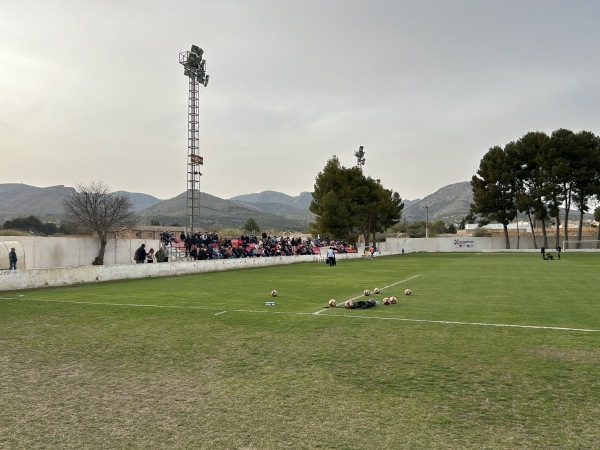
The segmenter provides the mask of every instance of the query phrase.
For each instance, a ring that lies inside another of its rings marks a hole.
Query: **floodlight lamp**
[[[191,48],[190,52],[194,54],[198,55],[199,59],[202,59],[202,56],[204,52],[202,49],[195,45],[192,45]]]
[[[189,69],[187,68],[185,68],[184,71],[184,75],[189,77],[190,76],[192,75]]]
[[[209,75],[206,75],[205,82],[204,81],[204,86],[206,87],[209,81]]]
[[[198,56],[194,53],[190,53],[187,60],[188,64],[192,65],[193,66],[197,66],[199,61],[198,58]]]

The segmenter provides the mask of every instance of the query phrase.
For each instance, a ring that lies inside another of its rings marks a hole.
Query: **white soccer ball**
[[[345,308],[349,308],[348,309],[352,308],[353,304],[353,301],[351,300],[346,300],[344,304]]]
[[[389,305],[391,303],[389,298],[388,297],[384,297],[382,301],[384,305]]]
[[[381,293],[381,289],[377,287],[375,287],[373,292],[375,293],[373,294],[379,294]]]
[[[396,304],[397,300],[395,296],[391,296],[389,299],[390,303],[392,304]]]
[[[178,277],[182,275],[179,273],[176,274],[177,278]]]
[[[365,296],[369,296],[370,294],[370,290],[366,289],[365,289],[363,293],[364,293]]]
[[[273,297],[277,297],[278,293],[278,291],[276,290],[272,290],[271,292],[271,296]]]
[[[328,303],[329,307],[336,307],[337,304],[335,299],[330,299]]]
[[[411,295],[412,293],[411,289],[407,289],[404,291],[405,295]]]

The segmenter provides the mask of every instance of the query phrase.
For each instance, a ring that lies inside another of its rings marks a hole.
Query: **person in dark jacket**
[[[136,250],[134,258],[136,262],[136,263],[141,264],[145,263],[147,255],[147,253],[145,250],[145,244],[141,244],[141,246]]]
[[[9,269],[12,270],[16,270],[17,262],[17,256],[14,246],[9,253]]]

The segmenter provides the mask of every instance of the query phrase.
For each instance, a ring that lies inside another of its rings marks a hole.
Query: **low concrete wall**
[[[272,266],[279,265],[314,262],[324,264],[312,256],[285,256],[279,257],[244,258],[197,261],[188,261],[146,264],[107,265],[101,266],[64,267],[10,271],[0,271],[0,291],[4,291],[53,286],[58,286],[125,279],[182,275],[198,273]],[[337,261],[363,257],[361,254],[338,254]]]

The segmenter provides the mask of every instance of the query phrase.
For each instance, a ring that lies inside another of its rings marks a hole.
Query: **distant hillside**
[[[6,221],[19,217],[26,217],[33,215],[45,221],[59,221],[62,217],[63,207],[62,205],[64,198],[74,192],[74,188],[61,185],[43,188],[22,184],[0,184],[0,224]],[[116,191],[127,196],[132,202],[135,213],[161,201],[161,200],[146,194],[136,193],[131,193],[124,191]]]
[[[286,194],[274,191],[262,191],[264,192],[241,195],[230,198],[230,200],[256,204],[280,204],[292,207],[293,208],[303,210],[308,210],[311,202],[312,202],[312,192],[302,192],[299,196],[293,197]]]
[[[129,198],[133,205],[133,210],[136,212],[146,209],[156,204],[161,202],[162,200],[147,194],[139,193],[133,193],[125,191],[116,191],[115,194],[123,194]]]
[[[46,221],[53,221],[60,220],[63,211],[62,202],[64,198],[74,192],[74,188],[68,187],[61,185],[44,188],[35,187],[23,184],[0,184],[0,225],[6,221],[19,217],[26,217],[33,215]]]
[[[433,193],[418,201],[405,202],[405,206],[402,219],[411,222],[425,221],[428,213],[430,221],[459,222],[469,213],[470,205],[473,201],[473,197],[472,188],[470,182],[466,181],[445,186]]]
[[[468,213],[473,200],[470,182],[466,181],[452,184],[441,188],[434,193],[429,195],[422,199],[412,200],[403,200],[405,206],[403,212],[402,221],[412,222],[425,221],[427,214],[426,206],[428,206],[429,221],[443,220],[445,222],[460,222]],[[237,196],[230,199],[241,202],[246,205],[251,204],[262,211],[312,221],[315,217],[308,209],[312,199],[312,193],[304,192],[297,197],[292,197],[288,195],[272,191],[262,192]],[[303,211],[302,215],[296,215]]]
[[[275,229],[301,232],[308,228],[308,221],[302,219],[307,214],[301,210],[292,211],[294,214],[289,214],[291,208],[285,206],[283,210],[276,208],[262,208],[255,204],[229,200],[224,200],[206,193],[201,193],[200,202],[199,225],[207,230],[214,229],[217,225],[227,227],[234,227],[241,228],[249,218],[253,218],[262,229],[274,228]],[[170,225],[174,223],[185,225],[189,223],[189,218],[187,214],[187,191],[176,197],[156,204],[140,212],[139,216],[143,221],[148,223],[153,220],[165,225]]]
[[[242,227],[249,218],[254,218],[263,229],[271,229],[297,231],[304,231],[308,229],[308,223],[314,220],[314,215],[308,210],[312,199],[312,193],[304,192],[295,197],[275,191],[266,191],[259,193],[242,195],[226,200],[202,192],[200,199],[200,225],[208,230],[213,229],[217,226],[230,227]],[[60,221],[62,217],[62,200],[75,190],[71,187],[57,186],[42,188],[21,184],[0,184],[0,225],[7,220],[34,215],[44,221]],[[404,200],[403,220],[409,222],[424,221],[426,214],[425,206],[429,206],[429,220],[460,221],[468,212],[472,197],[470,182],[462,182],[446,186],[423,199],[413,200]],[[186,212],[187,199],[187,191],[171,199],[162,201],[148,194],[116,191],[129,196],[139,217],[139,224],[149,224],[153,220],[165,225],[179,224],[185,226],[190,222]]]
[[[229,199],[247,208],[255,209],[263,213],[269,214],[273,214],[291,219],[300,221],[306,224],[314,220],[315,215],[310,212],[309,207],[312,200],[312,193],[308,192],[302,192],[299,196],[293,197],[279,192],[271,191],[262,191],[264,192],[241,195]]]

